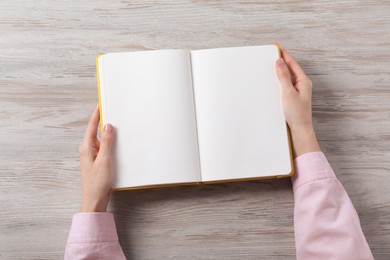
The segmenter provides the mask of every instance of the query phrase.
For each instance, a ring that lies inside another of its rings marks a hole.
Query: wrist
[[[83,197],[82,202],[81,200],[80,212],[106,212],[107,210],[108,203],[109,199],[107,198],[94,199],[90,199]]]
[[[320,149],[316,136],[314,128],[311,124],[310,126],[306,126],[298,128],[295,128],[291,129],[292,145],[293,145],[294,159],[299,156],[310,152],[320,151]]]

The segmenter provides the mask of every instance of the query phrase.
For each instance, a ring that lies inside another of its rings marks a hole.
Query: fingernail
[[[113,128],[111,124],[106,124],[104,127],[104,132],[109,133],[111,133],[113,130]]]
[[[279,58],[276,62],[277,66],[281,67],[284,66],[285,66],[285,62],[283,58]]]

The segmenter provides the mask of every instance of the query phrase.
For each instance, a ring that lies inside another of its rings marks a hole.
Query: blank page
[[[281,106],[280,87],[274,70],[275,62],[279,57],[279,51],[275,45],[263,46],[214,49],[193,51],[191,54],[199,146],[202,180],[207,181],[287,175],[292,171],[287,128]]]
[[[135,187],[139,186],[200,181],[200,175],[192,84],[189,52],[182,50],[165,50],[161,51],[149,51],[122,53],[112,53],[101,56],[98,61],[103,117],[104,124],[111,123],[116,131],[116,141],[113,148],[115,179],[114,177],[113,188]]]

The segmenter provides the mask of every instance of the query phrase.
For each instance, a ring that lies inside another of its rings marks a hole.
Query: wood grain
[[[95,71],[95,55],[106,52],[174,48],[192,49],[265,44],[278,42],[292,53],[301,64],[314,83],[313,104],[313,116],[321,147],[350,196],[360,217],[363,230],[376,259],[390,259],[390,62],[390,6],[388,1],[309,1],[305,0],[283,1],[108,1],[97,0],[73,1],[0,1],[0,118],[2,125],[0,132],[0,203],[2,210],[0,217],[0,259],[62,259],[72,215],[79,209],[80,187],[77,150],[87,121],[97,102]],[[295,259],[293,225],[293,200],[290,180],[269,181],[183,187],[120,192],[113,194],[111,208],[115,214],[121,242],[128,259]]]

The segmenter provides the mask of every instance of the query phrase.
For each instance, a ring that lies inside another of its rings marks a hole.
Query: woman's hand
[[[99,121],[99,109],[97,106],[89,121],[84,138],[79,148],[80,156],[80,168],[82,183],[82,198],[80,212],[105,212],[109,201],[109,194],[113,178],[111,150],[114,139],[114,133],[112,125],[109,124],[105,125],[101,140],[100,142],[97,138],[97,134]]]
[[[312,152],[320,150],[316,137],[312,121],[311,96],[312,98],[312,83],[298,64],[291,55],[290,55],[281,47],[282,57],[276,61],[276,72],[281,86],[282,100],[282,105],[284,114],[291,131],[292,140],[294,155],[295,158],[305,153]]]

